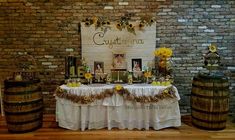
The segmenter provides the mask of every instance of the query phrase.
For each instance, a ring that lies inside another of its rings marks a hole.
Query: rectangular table
[[[181,119],[178,101],[180,98],[177,90],[175,86],[170,87],[175,91],[171,99],[167,94],[163,95],[166,88],[169,88],[169,86],[154,86],[146,84],[122,85],[124,90],[121,92],[111,93],[111,91],[115,92],[115,85],[95,84],[90,85],[83,85],[79,87],[68,87],[65,85],[60,86],[61,94],[56,94],[56,119],[60,127],[66,128],[71,130],[75,130],[96,129],[107,128],[109,130],[115,127],[122,129],[127,129],[131,130],[135,128],[139,129],[139,130],[143,129],[147,130],[151,127],[156,130],[168,127],[177,127],[181,125]],[[106,95],[109,97],[103,97]]]

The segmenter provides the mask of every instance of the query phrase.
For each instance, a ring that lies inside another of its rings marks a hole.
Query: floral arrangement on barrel
[[[171,48],[164,47],[160,47],[160,48],[154,51],[155,56],[159,58],[158,65],[159,74],[163,76],[171,75],[171,70],[172,72],[170,58],[171,57],[173,53]]]
[[[213,70],[218,70],[220,65],[220,56],[217,51],[217,48],[215,44],[212,44],[208,46],[209,52],[208,52],[202,56],[204,56],[204,62],[205,66],[209,71],[210,73],[212,69]]]

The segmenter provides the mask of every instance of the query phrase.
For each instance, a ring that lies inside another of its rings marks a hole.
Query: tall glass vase
[[[158,71],[159,75],[164,76],[171,75],[171,72],[172,68],[171,70],[172,62],[171,63],[170,58],[160,58],[158,62]]]

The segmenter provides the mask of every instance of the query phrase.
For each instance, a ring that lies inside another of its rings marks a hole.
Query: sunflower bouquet
[[[161,47],[160,48],[154,51],[155,56],[159,58],[158,67],[160,75],[161,74],[167,75],[170,74],[171,67],[171,63],[170,63],[169,59],[173,54],[173,52],[171,48]]]
[[[146,79],[146,83],[149,83],[149,78],[153,77],[152,76],[152,72],[147,70],[144,72],[144,76]]]
[[[162,47],[154,51],[155,56],[160,57],[162,59],[166,59],[171,57],[173,53],[171,49],[170,48]]]

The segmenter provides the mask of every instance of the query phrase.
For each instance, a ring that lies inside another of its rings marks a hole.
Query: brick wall
[[[230,79],[231,86],[230,89],[231,93],[230,112],[235,109],[235,95],[233,95],[235,91],[235,74],[234,50],[235,38],[235,2],[232,0],[168,0],[128,0],[128,6],[123,3],[119,3],[119,0],[106,0],[101,2],[101,0],[6,0],[0,0],[0,75],[1,81],[12,74],[7,70],[12,69],[12,64],[16,55],[26,52],[33,55],[42,68],[42,72],[40,73],[40,77],[43,83],[43,89],[45,109],[45,113],[54,113],[55,109],[55,100],[53,96],[53,91],[64,80],[64,57],[69,55],[80,56],[81,52],[81,45],[79,27],[79,23],[87,17],[98,16],[105,16],[112,20],[116,20],[128,13],[132,16],[131,20],[137,20],[144,15],[150,15],[157,18],[157,27],[156,48],[161,44],[165,44],[174,49],[174,55],[173,59],[175,66],[175,77],[176,85],[179,90],[181,97],[180,105],[182,113],[190,113],[190,104],[189,100],[192,80],[193,76],[200,71],[204,71],[202,59],[202,53],[204,53],[209,43],[216,43],[219,48],[219,53],[222,55],[223,71]]]
[[[230,90],[230,113],[234,112],[235,106],[235,97],[234,95],[235,91],[234,86],[235,88],[235,60],[234,62],[235,56],[235,13],[235,1],[229,0],[220,1],[220,0],[174,0],[171,5],[163,5],[159,6],[160,10],[157,14],[157,34],[157,47],[161,44],[165,44],[169,46],[174,49],[174,56],[173,60],[175,64],[175,82],[178,89],[180,93],[182,98],[180,102],[181,108],[181,112],[184,113],[190,112],[190,94],[191,89],[192,77],[199,72],[207,71],[203,67],[203,58],[202,54],[206,52],[207,48],[210,43],[216,43],[222,58],[221,62],[223,67],[222,68],[224,73],[229,77],[229,81],[231,85]]]

